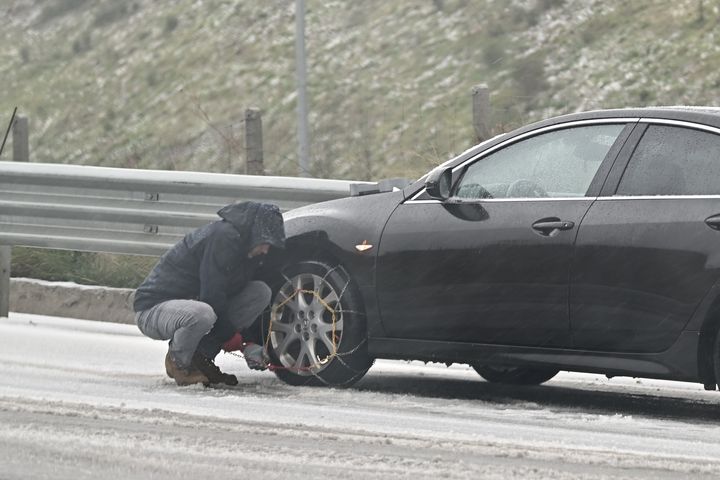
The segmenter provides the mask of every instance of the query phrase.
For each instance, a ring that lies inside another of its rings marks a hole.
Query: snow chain
[[[332,351],[323,359],[315,358],[320,365],[324,365],[335,359],[348,369],[357,375],[363,373],[352,368],[344,361],[342,357],[353,354],[366,342],[365,338],[357,345],[345,353],[338,353],[338,341],[336,329],[337,319],[337,313],[352,313],[358,315],[362,315],[363,313],[350,310],[337,310],[331,306],[321,298],[319,291],[302,289],[296,289],[291,295],[287,297],[280,303],[272,308],[264,343],[263,348],[265,355],[269,356],[269,348],[270,336],[272,331],[273,319],[280,309],[300,294],[304,294],[313,295],[331,315],[332,327]],[[269,364],[268,369],[272,371],[279,370],[285,370],[293,372],[309,372],[323,383],[328,383],[313,370],[313,366],[305,367],[286,367],[282,365]],[[340,305],[342,298],[349,286],[350,281],[348,280],[343,287],[337,299],[337,305]],[[337,266],[327,271],[321,280],[325,281],[330,274],[338,268]],[[283,276],[288,283],[292,286],[292,282],[284,273]],[[230,352],[232,354],[236,356],[241,357],[240,355]]]

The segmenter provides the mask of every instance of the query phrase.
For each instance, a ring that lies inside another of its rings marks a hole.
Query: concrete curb
[[[127,289],[80,285],[69,282],[52,282],[23,278],[11,278],[10,285],[10,311],[15,312],[92,320],[115,323],[134,324],[134,313],[132,307],[134,289]]]

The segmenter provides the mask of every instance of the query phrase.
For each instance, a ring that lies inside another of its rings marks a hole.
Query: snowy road
[[[216,477],[254,479],[291,478],[484,478],[513,479],[644,478],[648,479],[717,478],[720,474],[720,394],[692,384],[563,373],[543,386],[528,388],[505,387],[484,383],[469,367],[379,361],[353,389],[343,390],[285,386],[270,373],[248,371],[242,360],[224,353],[217,363],[240,378],[240,385],[229,389],[177,388],[162,369],[166,345],[142,337],[132,326],[16,314],[0,322],[0,479],[31,478],[205,478]]]

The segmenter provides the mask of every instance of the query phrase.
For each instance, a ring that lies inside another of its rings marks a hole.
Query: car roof
[[[602,118],[610,118],[614,117],[623,118],[631,118],[635,117],[644,118],[659,118],[666,119],[694,121],[714,126],[720,126],[720,108],[708,106],[659,106],[655,107],[631,108],[596,110],[569,114],[555,117],[535,123],[534,125],[545,124],[554,124],[583,119]]]
[[[524,126],[512,131],[497,136],[487,141],[472,147],[447,163],[448,165],[457,164],[491,146],[514,136],[543,127],[584,120],[616,118],[620,119],[651,118],[672,120],[692,122],[720,128],[720,108],[705,106],[660,106],[658,107],[630,108],[597,110],[574,113],[553,117]]]

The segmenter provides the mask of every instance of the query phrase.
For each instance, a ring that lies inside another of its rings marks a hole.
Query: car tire
[[[714,340],[712,357],[715,383],[720,387],[720,330],[716,335]]]
[[[483,365],[473,365],[473,367],[480,376],[490,383],[498,383],[516,385],[539,385],[553,378],[560,371],[556,369],[528,367],[506,367]]]
[[[320,261],[298,261],[285,266],[279,279],[273,289],[273,299],[264,323],[265,340],[272,368],[279,379],[292,385],[347,387],[359,380],[372,365],[372,359],[368,356],[366,318],[360,295],[350,276],[342,266]]]

